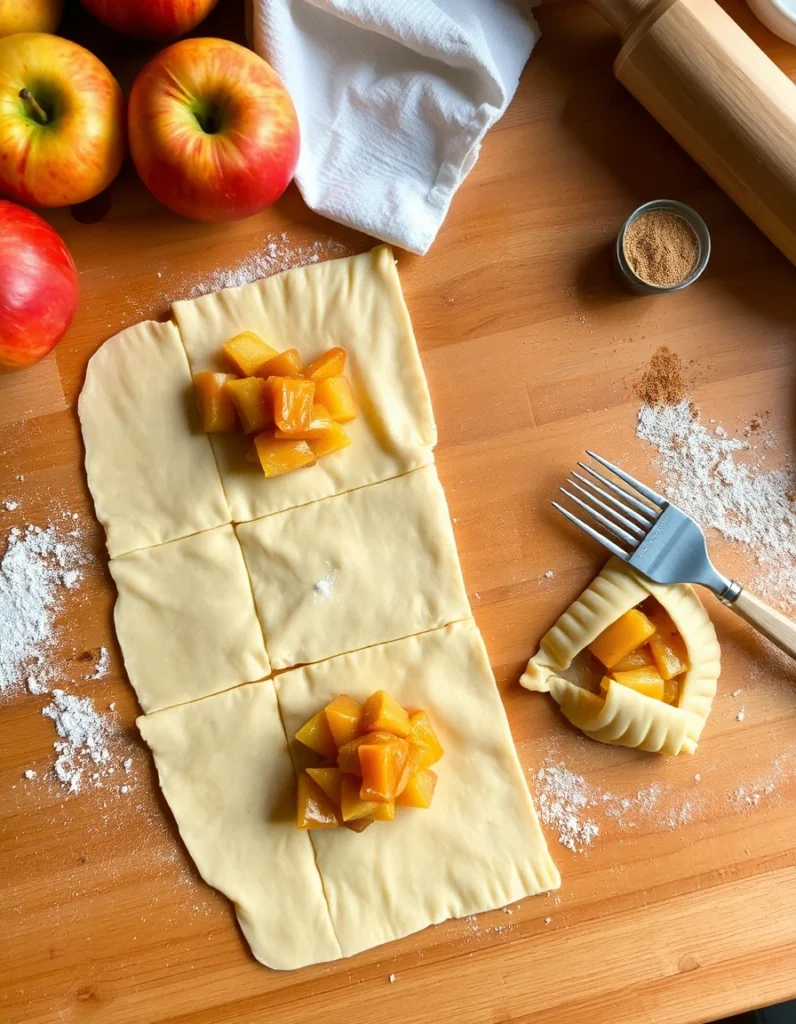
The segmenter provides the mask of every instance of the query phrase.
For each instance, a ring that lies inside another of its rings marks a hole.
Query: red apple
[[[0,200],[0,374],[34,364],[44,358],[58,343],[71,323],[77,306],[78,292],[77,271],[68,249],[58,234],[38,215],[11,202]]]
[[[20,32],[55,32],[61,18],[64,0],[0,0],[0,37]]]
[[[124,155],[124,100],[118,84],[106,67],[86,49],[66,39],[42,33],[22,33],[0,38],[0,192],[17,201],[36,206],[53,207],[82,203],[107,187],[119,171]]]
[[[197,220],[218,221],[248,217],[273,204],[285,190],[294,173],[299,151],[299,131],[295,108],[276,71],[256,54],[237,44],[219,38],[185,39],[163,50],[137,76],[130,95],[128,115],[130,151],[139,174],[154,196],[175,212]]]
[[[190,31],[206,17],[218,0],[82,0],[83,4],[95,17],[113,30],[129,36],[152,39],[171,39]]]

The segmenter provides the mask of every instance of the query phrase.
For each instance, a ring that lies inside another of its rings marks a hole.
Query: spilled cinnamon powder
[[[666,346],[661,346],[654,353],[645,369],[633,384],[634,392],[644,405],[656,406],[677,404],[685,397],[687,388],[681,358]]]

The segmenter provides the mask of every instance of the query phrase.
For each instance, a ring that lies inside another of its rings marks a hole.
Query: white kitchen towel
[[[278,70],[297,108],[302,136],[296,182],[308,206],[329,218],[417,253],[426,253],[441,226],[454,193],[476,161],[484,133],[502,115],[515,92],[519,76],[540,33],[527,5],[509,0],[253,0],[253,47]]]

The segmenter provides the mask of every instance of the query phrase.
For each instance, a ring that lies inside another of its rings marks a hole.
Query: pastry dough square
[[[266,480],[258,466],[245,461],[246,447],[240,436],[215,435],[211,438],[234,522],[244,522],[402,474],[432,461],[436,432],[428,389],[391,249],[382,246],[362,255],[294,269],[245,286],[175,303],[173,308],[192,370],[226,369],[221,348],[224,342],[242,330],[253,330],[276,349],[297,348],[306,363],[331,346],[341,345],[347,352],[347,372],[359,404],[359,417],[344,427],[353,440],[350,447],[320,460],[315,467]]]
[[[90,359],[78,406],[86,453],[86,472],[97,515],[106,530],[108,550],[112,557],[229,523],[231,516],[208,437],[198,427],[189,367],[176,325],[150,321],[133,326],[107,341]]]
[[[340,957],[310,838],[295,825],[295,777],[271,680],[243,686],[199,701],[139,718],[137,724],[155,758],[160,784],[179,827],[180,835],[204,879],[233,901],[240,926],[257,960],[275,969],[289,969]]]
[[[116,628],[128,675],[145,713],[199,698],[270,674],[270,667],[244,561],[233,528],[228,525],[163,545],[141,550],[111,560],[110,569],[119,592],[115,610]]]
[[[299,727],[335,696],[343,691],[361,700],[382,687],[405,705],[427,709],[446,754],[436,767],[439,782],[429,810],[401,808],[391,824],[376,823],[359,835],[344,829],[311,833],[335,932],[344,956],[405,936],[441,921],[489,910],[560,885],[560,878],[550,855],[518,760],[504,710],[478,629],[471,619],[435,631],[370,648],[280,675],[276,680],[278,700],[287,735],[292,738]],[[298,768],[305,764],[306,752],[293,740],[290,747]]]
[[[394,479],[270,516],[236,528],[249,570],[272,667],[280,669],[319,660],[438,627],[471,615],[445,497],[433,464]]]

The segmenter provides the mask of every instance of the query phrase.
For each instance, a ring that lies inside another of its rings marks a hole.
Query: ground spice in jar
[[[670,287],[681,283],[695,267],[699,256],[699,242],[693,228],[680,216],[665,210],[653,210],[637,216],[627,228],[623,242],[624,256],[632,271],[644,282],[659,287]]]

